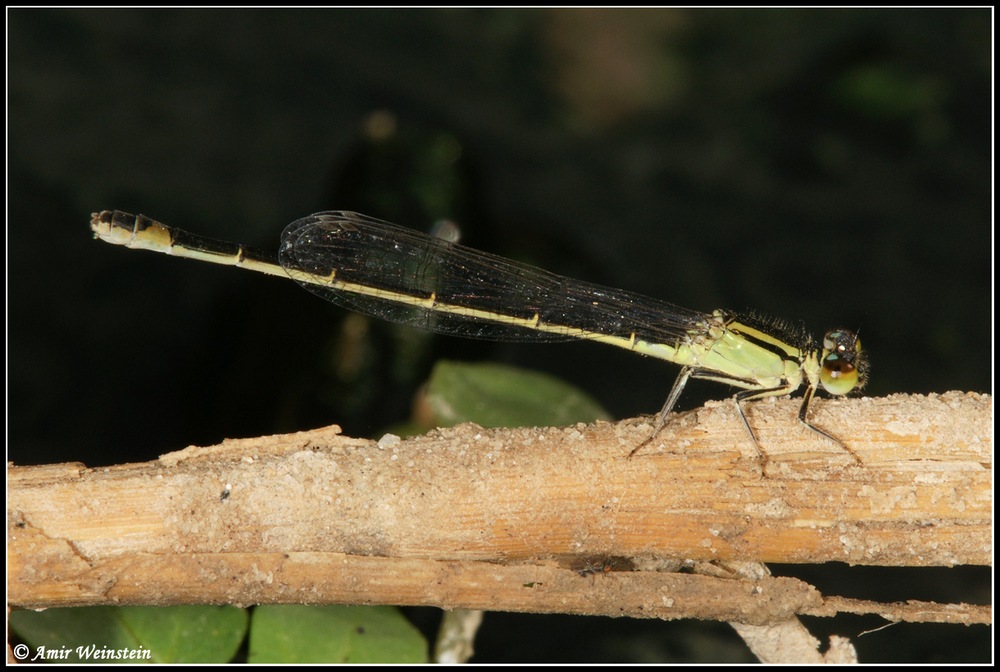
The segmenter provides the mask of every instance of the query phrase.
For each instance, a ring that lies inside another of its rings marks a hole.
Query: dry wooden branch
[[[622,560],[636,570],[676,568],[684,561],[819,562],[907,566],[989,564],[991,556],[992,454],[991,396],[950,393],[931,397],[902,396],[815,404],[815,422],[831,428],[865,460],[859,467],[848,454],[794,422],[796,400],[753,403],[749,413],[769,458],[765,475],[731,403],[714,404],[684,415],[632,459],[625,456],[649,434],[649,423],[635,420],[564,428],[486,430],[469,424],[398,442],[346,438],[334,428],[180,450],[148,463],[91,469],[79,464],[8,468],[8,595],[10,605],[30,608],[100,604],[257,603],[328,603],[430,605],[452,608],[713,619],[760,625],[780,622],[795,615],[859,609],[860,602],[832,602],[799,580],[766,576],[752,579],[658,571],[616,571]],[[918,613],[957,623],[989,620],[988,607],[866,604],[863,609],[904,619]],[[594,561],[614,571],[578,571]]]

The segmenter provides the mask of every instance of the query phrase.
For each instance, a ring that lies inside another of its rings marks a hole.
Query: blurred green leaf
[[[41,612],[17,611],[10,614],[10,628],[29,645],[61,655],[57,662],[78,663],[226,663],[233,658],[246,634],[248,618],[245,610],[224,606],[175,606],[171,607],[90,607],[51,609]]]
[[[466,363],[442,360],[433,369],[425,396],[439,426],[448,426],[471,421],[485,427],[508,427],[563,425],[611,418],[596,401],[577,388],[549,375],[508,366],[488,363]]]
[[[842,104],[866,116],[878,119],[895,120],[918,117],[943,106],[947,93],[942,82],[928,75],[910,74],[888,64],[869,64],[846,72],[834,84],[835,94]]]
[[[428,661],[426,643],[420,632],[394,607],[266,605],[254,609],[250,634],[249,663],[423,663]]]

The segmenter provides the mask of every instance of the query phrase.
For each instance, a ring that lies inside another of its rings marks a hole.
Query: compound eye
[[[823,388],[829,393],[835,395],[844,395],[864,385],[864,356],[862,352],[860,341],[854,332],[840,330],[827,332],[823,340],[823,350],[821,362],[820,381]]]

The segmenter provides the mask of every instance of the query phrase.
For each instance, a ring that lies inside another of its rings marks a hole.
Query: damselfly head
[[[855,332],[844,330],[831,330],[824,335],[821,362],[820,381],[824,390],[833,395],[843,395],[862,390],[867,381],[868,366],[867,353],[862,350],[860,340]]]

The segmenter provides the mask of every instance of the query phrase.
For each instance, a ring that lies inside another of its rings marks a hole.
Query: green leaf
[[[439,426],[448,426],[470,421],[485,427],[558,426],[611,418],[596,401],[580,390],[552,376],[515,367],[486,363],[474,364],[441,360],[434,368],[428,385],[427,401]]]
[[[42,612],[18,611],[10,614],[10,627],[27,643],[36,649],[45,647],[47,659],[53,662],[96,663],[222,663],[231,661],[245,636],[248,621],[246,611],[233,607],[197,606],[178,606],[174,607],[91,607],[50,609]]]
[[[395,607],[268,605],[262,605],[254,609],[250,634],[249,663],[423,663],[428,661],[426,642],[418,631]]]

